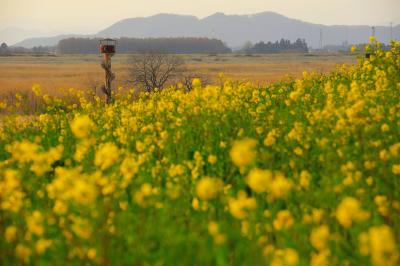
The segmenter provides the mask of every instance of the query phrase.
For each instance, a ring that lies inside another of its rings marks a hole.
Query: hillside
[[[51,37],[42,37],[30,38],[17,43],[13,46],[17,47],[21,47],[30,48],[37,46],[55,46],[59,43],[58,42],[64,39],[70,38],[81,37],[88,37],[90,36],[82,35],[78,35],[71,34],[67,35],[59,35]]]
[[[226,15],[222,13],[216,13],[208,17],[201,19],[191,16],[183,16],[168,14],[161,14],[145,18],[134,18],[122,20],[99,32],[97,36],[116,37],[210,37],[220,39],[225,42],[231,47],[240,47],[247,41],[255,42],[262,41],[275,41],[282,38],[294,41],[298,38],[304,38],[310,46],[315,48],[319,47],[320,41],[320,29],[322,29],[323,37],[323,45],[327,44],[340,45],[347,40],[348,43],[365,43],[371,34],[371,26],[328,26],[306,22],[289,18],[273,12],[264,12],[259,14],[249,15]],[[383,42],[388,42],[390,38],[390,27],[376,27],[377,39]],[[400,38],[400,25],[393,28],[393,37]]]
[[[320,32],[322,29],[322,45],[340,45],[347,41],[350,44],[365,43],[372,32],[371,27],[366,25],[354,26],[347,26],[343,25],[329,26],[311,23],[286,17],[277,13],[271,12],[263,12],[258,14],[248,15],[226,15],[222,13],[216,13],[210,16],[200,19],[194,16],[167,14],[160,14],[148,17],[129,18],[119,21],[107,28],[93,35],[81,36],[82,37],[112,37],[116,38],[123,37],[139,38],[178,37],[204,37],[220,39],[232,48],[241,47],[245,42],[250,41],[254,43],[261,41],[267,42],[271,41],[273,42],[282,38],[294,41],[298,38],[305,39],[309,47],[320,48]],[[25,47],[57,45],[58,41],[64,38],[77,36],[72,34],[67,36],[57,36],[49,38],[29,38],[14,45]],[[387,43],[390,38],[390,27],[378,26],[376,29],[376,36],[379,41]],[[400,39],[400,25],[393,27],[393,38]]]

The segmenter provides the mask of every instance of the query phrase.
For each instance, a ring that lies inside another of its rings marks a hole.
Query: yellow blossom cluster
[[[140,92],[136,89],[120,88],[115,91],[113,103],[104,104],[99,96],[71,88],[60,90],[58,96],[43,94],[39,85],[32,85],[32,91],[45,106],[36,114],[24,115],[18,113],[1,116],[0,126],[0,265],[232,265],[313,266],[338,265],[399,266],[400,189],[400,41],[383,47],[373,38],[366,49],[371,57],[360,56],[358,64],[338,66],[331,74],[304,72],[301,77],[284,79],[276,83],[255,85],[247,81],[234,81],[221,74],[217,85],[205,85],[196,77],[189,88],[181,84],[150,92]],[[26,105],[26,94],[18,93],[11,103],[1,99],[0,111],[11,112],[13,107]],[[362,53],[361,46],[351,50]]]

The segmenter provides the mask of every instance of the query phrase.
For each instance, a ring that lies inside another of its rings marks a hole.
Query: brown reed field
[[[337,64],[352,64],[356,62],[354,55],[334,54],[301,54],[257,55],[231,54],[217,55],[201,54],[199,55],[181,55],[186,63],[188,70],[193,73],[205,78],[211,82],[216,82],[218,73],[223,72],[227,76],[235,80],[247,80],[257,83],[267,83],[277,81],[287,76],[300,77],[303,71],[314,71],[326,73],[333,70]],[[33,84],[40,84],[45,92],[54,95],[59,88],[94,89],[100,87],[103,81],[103,71],[100,66],[100,55],[69,55],[43,56],[21,55],[21,56],[0,57],[0,99],[18,92],[30,91]],[[117,76],[114,83],[128,88],[134,86],[129,81],[129,63],[130,55],[116,55],[113,59],[113,70]]]

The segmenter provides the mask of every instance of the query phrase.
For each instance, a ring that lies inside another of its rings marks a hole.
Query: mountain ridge
[[[315,48],[319,48],[320,44],[320,31],[322,31],[322,45],[340,45],[344,43],[352,44],[365,43],[372,32],[371,27],[366,25],[325,25],[308,22],[298,19],[294,19],[278,13],[270,11],[265,11],[259,13],[244,15],[228,15],[221,12],[217,12],[203,18],[199,18],[191,15],[183,15],[167,13],[161,13],[146,17],[125,18],[116,22],[93,35],[80,35],[72,34],[67,36],[89,37],[109,37],[113,38],[126,37],[142,38],[175,37],[204,37],[220,39],[230,47],[240,47],[245,43],[249,41],[254,43],[261,41],[267,42],[269,41],[273,42],[282,38],[294,41],[298,38],[305,39],[309,46]],[[390,38],[390,27],[380,26],[376,26],[376,33],[377,39],[382,42],[388,42]],[[41,43],[39,38],[27,39],[14,45],[26,47]],[[43,44],[50,45],[56,45],[57,35],[51,38],[43,38]],[[400,24],[393,28],[393,37],[400,40]]]

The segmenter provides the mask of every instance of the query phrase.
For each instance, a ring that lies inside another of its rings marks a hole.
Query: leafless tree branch
[[[147,92],[152,92],[155,88],[162,89],[167,85],[167,83],[178,77],[184,72],[184,61],[180,57],[160,52],[151,51],[149,52],[143,52],[142,54],[134,55],[130,60],[130,76],[133,82],[137,85],[143,86]]]

